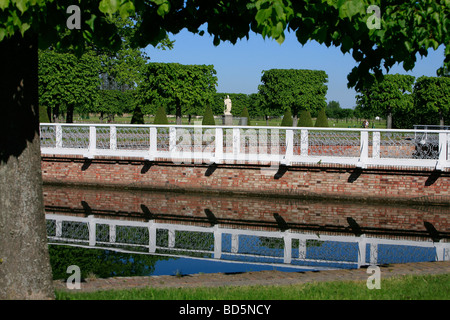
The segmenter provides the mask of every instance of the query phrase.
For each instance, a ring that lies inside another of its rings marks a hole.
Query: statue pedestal
[[[223,115],[222,118],[223,125],[233,125],[233,117],[230,113],[230,115]]]

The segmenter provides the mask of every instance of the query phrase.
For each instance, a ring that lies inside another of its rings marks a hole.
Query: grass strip
[[[56,300],[446,300],[450,299],[450,274],[438,275],[406,276],[381,279],[381,289],[368,289],[365,281],[339,281],[298,284],[286,286],[242,286],[238,287],[230,286],[219,287],[179,288],[154,288],[119,290],[109,290],[93,292],[56,291]]]

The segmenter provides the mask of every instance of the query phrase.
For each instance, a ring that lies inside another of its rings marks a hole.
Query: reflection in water
[[[66,277],[65,269],[69,265],[75,264],[102,277],[114,276],[210,272],[237,272],[273,269],[294,271],[336,268],[357,268],[365,265],[422,261],[450,260],[449,211],[444,207],[419,207],[387,206],[287,199],[274,199],[134,191],[72,189],[46,186],[44,192],[48,235],[54,269],[61,271],[54,277]]]

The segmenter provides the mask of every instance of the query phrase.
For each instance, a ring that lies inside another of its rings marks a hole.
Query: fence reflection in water
[[[450,260],[450,244],[442,239],[438,241],[432,239],[416,240],[395,240],[361,234],[353,235],[329,235],[284,228],[280,224],[280,218],[273,224],[279,229],[257,230],[246,229],[244,225],[229,227],[220,225],[220,220],[215,219],[211,211],[205,211],[209,225],[198,225],[174,223],[160,223],[152,219],[145,221],[133,221],[91,216],[85,217],[46,213],[48,239],[50,244],[63,244],[125,252],[177,257],[186,257],[207,260],[216,260],[239,263],[243,262],[285,267],[314,269],[341,268],[356,268],[367,265],[427,261],[437,261]]]

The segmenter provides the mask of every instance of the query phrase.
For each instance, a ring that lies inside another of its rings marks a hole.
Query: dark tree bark
[[[74,109],[74,105],[70,105],[68,106],[67,106],[66,123],[73,123],[73,117]]]
[[[182,122],[181,102],[177,100],[176,107],[176,124],[181,126]]]
[[[39,126],[38,89],[38,67],[37,36],[30,33],[23,38],[19,35],[0,42],[0,103],[1,107],[0,126],[0,264],[0,299],[53,299],[54,295],[47,243],[46,226],[43,202]]]

